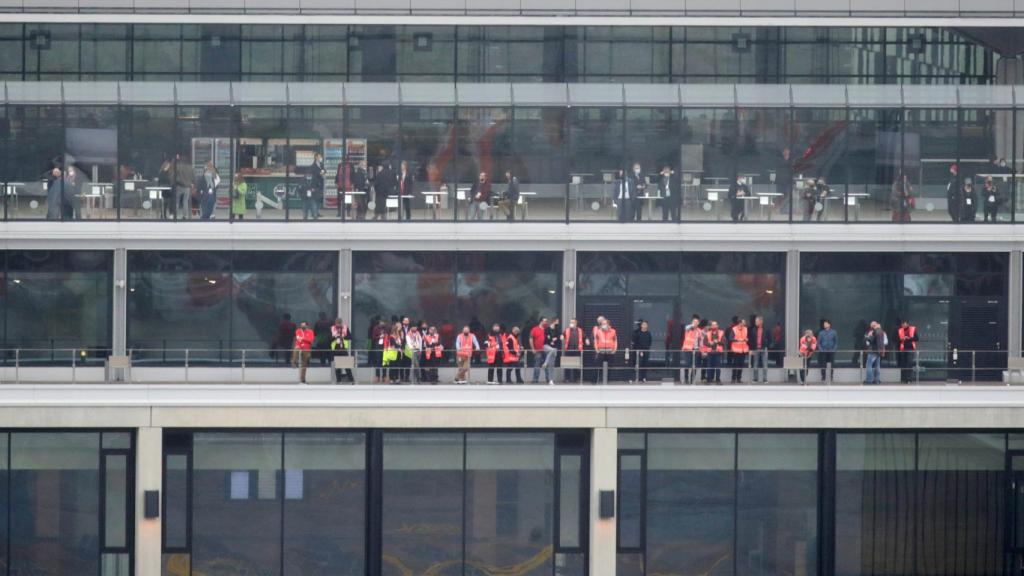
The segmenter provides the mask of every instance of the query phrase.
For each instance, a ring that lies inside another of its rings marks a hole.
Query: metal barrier
[[[492,365],[483,350],[474,353],[464,380],[470,383],[505,384],[519,383],[601,384],[787,384],[800,385],[895,384],[1024,384],[1024,358],[1009,356],[1006,351],[942,349],[923,349],[904,353],[888,350],[877,358],[863,350],[840,350],[789,357],[780,349],[741,354],[674,350],[624,350],[609,353],[560,351],[550,359],[548,353],[525,351],[516,362],[502,362],[499,354]],[[454,382],[457,368],[454,352],[448,349],[439,357],[421,352],[356,349],[341,351],[318,348],[306,351],[263,348],[135,348],[122,355],[112,355],[109,349],[58,348],[0,348],[0,383],[65,382],[190,383],[194,382],[285,383],[302,381],[303,367],[310,383],[399,384],[438,384]]]

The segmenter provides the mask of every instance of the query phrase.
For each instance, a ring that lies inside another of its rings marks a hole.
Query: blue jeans
[[[698,377],[698,369],[701,365],[701,357],[699,352],[682,350],[680,364],[683,369],[683,381],[687,383],[693,383]]]
[[[880,355],[876,352],[868,352],[866,363],[865,384],[880,384]]]
[[[752,352],[753,380],[755,382],[767,382],[768,376],[767,366],[768,352],[765,348],[761,350],[753,350]]]
[[[545,364],[546,358],[546,353],[543,351],[537,351],[533,353],[533,367],[532,382],[536,384],[539,380],[541,367]]]

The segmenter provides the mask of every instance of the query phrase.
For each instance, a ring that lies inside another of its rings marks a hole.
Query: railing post
[[[914,367],[915,381],[915,385],[920,385],[920,375],[921,371],[920,362],[920,354],[918,350],[914,350]]]
[[[241,361],[241,381],[244,385],[246,382],[246,361],[247,357],[246,350],[242,348],[241,354],[242,352]]]
[[[859,375],[859,380],[862,384],[865,380],[865,369],[866,355],[865,351],[861,351],[858,361],[859,367],[860,377]]]
[[[828,362],[825,364],[826,374],[826,385],[831,386],[834,382],[834,375],[833,362]]]
[[[77,349],[71,349],[72,359],[72,384],[76,383],[77,355]]]
[[[20,383],[20,348],[15,350],[15,383]]]
[[[185,382],[188,383],[189,381],[189,349],[185,349],[185,367],[184,365],[185,373]]]
[[[977,350],[973,350],[971,353],[971,382],[972,384],[976,382],[976,360]]]
[[[608,381],[608,363],[606,360],[602,360],[602,385],[607,385]]]

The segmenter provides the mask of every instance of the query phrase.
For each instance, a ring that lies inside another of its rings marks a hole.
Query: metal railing
[[[842,350],[788,358],[782,350],[755,351],[744,354],[655,349],[649,350],[618,350],[613,353],[560,351],[556,353],[522,351],[516,361],[508,362],[498,354],[492,364],[485,350],[476,352],[467,360],[447,348],[440,357],[407,351],[313,349],[305,352],[292,349],[248,348],[132,348],[123,355],[113,355],[109,349],[69,348],[0,348],[0,383],[9,384],[42,382],[211,383],[280,384],[303,382],[314,384],[578,384],[663,384],[698,385],[737,384],[846,385],[869,384],[1003,384],[1024,383],[1024,358],[993,350],[925,349],[903,353],[889,349],[875,361],[873,354],[860,350]]]

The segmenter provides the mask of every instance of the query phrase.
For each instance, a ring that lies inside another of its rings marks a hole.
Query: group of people
[[[353,355],[351,329],[341,318],[329,319],[325,313],[320,313],[319,318],[311,329],[307,321],[302,321],[297,324],[292,321],[291,315],[285,313],[279,325],[272,355],[288,347],[291,349],[290,362],[292,367],[299,369],[299,383],[306,383],[307,370],[312,359],[317,358],[321,365],[327,365],[333,357]],[[334,368],[334,382],[339,383],[346,381],[356,383],[351,368]]]
[[[837,348],[837,335],[829,320],[825,318],[817,335],[810,328],[804,332],[799,341],[799,354],[805,366],[800,372],[800,383],[806,383],[807,370],[815,358],[820,369],[822,382],[831,381],[833,377],[832,369],[834,365]],[[865,377],[864,384],[881,384],[881,362],[885,357],[890,344],[888,335],[878,321],[871,321],[863,336],[862,348],[865,353]],[[919,338],[917,328],[909,320],[903,319],[897,331],[896,351],[901,383],[909,384],[915,380],[914,365],[914,354],[917,349]]]
[[[657,194],[652,196],[647,195],[648,183],[639,163],[634,163],[631,170],[620,169],[616,173],[614,181],[614,205],[617,211],[617,217],[620,222],[638,222],[642,220],[644,202],[656,198],[660,204],[662,221],[675,221],[679,219],[681,203],[681,190],[678,190],[673,178],[674,172],[670,166],[663,166],[657,177]]]

